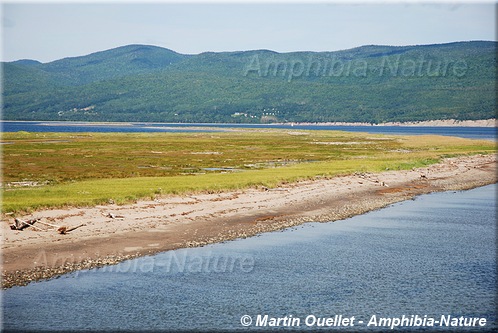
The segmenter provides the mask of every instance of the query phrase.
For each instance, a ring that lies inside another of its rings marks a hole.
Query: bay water
[[[330,223],[310,223],[284,230],[199,248],[182,249],[127,261],[118,265],[72,273],[53,280],[37,282],[24,287],[15,287],[2,292],[4,330],[61,330],[206,331],[269,329],[286,329],[313,330],[320,327],[306,325],[307,318],[355,317],[355,327],[340,327],[341,330],[391,330],[371,324],[372,316],[390,318],[438,318],[442,316],[486,318],[486,326],[472,327],[473,331],[488,331],[496,328],[496,192],[498,188],[495,184],[466,191],[436,193],[425,195],[356,217]],[[257,327],[266,314],[270,318],[297,318],[301,322],[288,325],[283,320],[278,327]],[[440,327],[416,326],[420,330],[465,331],[463,327]],[[411,330],[415,327],[400,327]]]
[[[419,126],[334,126],[312,125],[283,125],[261,124],[207,124],[203,123],[195,124],[169,123],[103,123],[81,122],[59,122],[53,121],[49,122],[37,121],[5,121],[0,123],[0,127],[2,132],[16,132],[20,131],[35,132],[112,132],[138,133],[159,132],[210,132],[223,131],[229,128],[267,128],[301,130],[337,130],[353,132],[363,132],[379,134],[408,135],[420,135],[429,134],[460,137],[474,139],[492,140],[497,141],[497,129],[494,127],[441,127]]]

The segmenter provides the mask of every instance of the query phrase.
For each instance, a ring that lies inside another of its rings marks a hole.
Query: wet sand
[[[497,182],[497,155],[478,155],[470,157],[449,158],[438,164],[427,167],[404,171],[388,171],[380,173],[358,173],[351,175],[285,184],[275,189],[258,188],[218,193],[195,194],[187,196],[166,196],[156,199],[120,206],[112,204],[93,207],[43,210],[24,216],[15,216],[23,220],[41,219],[33,225],[39,229],[29,227],[21,231],[10,230],[10,225],[14,223],[14,216],[2,216],[2,253],[3,257],[2,278],[2,287],[6,288],[56,276],[72,271],[112,264],[128,259],[174,249],[201,246],[206,244],[253,236],[259,233],[273,231],[308,222],[325,222],[339,220],[384,207],[390,204],[412,198],[417,195],[439,191],[468,189]],[[74,227],[83,224],[85,225],[64,235],[46,223],[56,226]]]

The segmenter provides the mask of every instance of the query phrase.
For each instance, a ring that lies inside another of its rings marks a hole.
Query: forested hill
[[[130,45],[79,57],[67,58],[47,63],[25,60],[3,63],[3,118],[7,120],[55,120],[165,122],[232,122],[249,123],[272,122],[322,122],[335,121],[380,123],[390,121],[412,121],[442,119],[470,120],[496,118],[495,100],[496,58],[496,42],[474,41],[444,44],[397,47],[372,45],[334,52],[305,52],[279,53],[267,50],[258,50],[238,52],[208,52],[195,55],[184,55],[165,48],[143,45]]]

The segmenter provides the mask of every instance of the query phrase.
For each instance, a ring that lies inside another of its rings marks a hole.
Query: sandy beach
[[[343,219],[412,198],[417,195],[439,191],[468,189],[497,182],[497,155],[477,155],[470,157],[447,158],[438,164],[427,167],[403,171],[387,171],[380,173],[356,173],[352,175],[290,183],[271,189],[261,187],[237,191],[192,194],[188,196],[168,196],[121,206],[111,203],[94,207],[40,210],[27,215],[15,217],[22,220],[41,219],[32,226],[21,231],[9,229],[14,222],[14,216],[2,215],[2,253],[3,257],[2,278],[2,287],[6,288],[56,276],[72,271],[112,264],[128,259],[174,249],[201,246],[206,244],[253,236],[259,233],[277,230],[308,222],[325,222]],[[82,226],[65,234],[57,233],[57,227],[62,226],[69,228]]]
[[[400,122],[388,122],[376,124],[369,123],[363,122],[334,122],[312,123],[294,123],[294,125],[303,125],[326,126],[372,126],[376,127],[391,126],[418,127],[488,127],[497,127],[497,120],[493,118],[491,119],[467,120],[458,120],[454,119],[438,120],[416,121]],[[286,125],[283,122],[282,125]]]

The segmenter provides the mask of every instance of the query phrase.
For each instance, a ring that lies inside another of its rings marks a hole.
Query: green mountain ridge
[[[444,119],[470,120],[496,118],[496,42],[472,41],[432,45],[398,46],[367,45],[347,50],[328,52],[300,52],[280,53],[269,50],[259,50],[228,52],[206,52],[195,55],[180,54],[169,49],[146,45],[128,45],[79,57],[67,58],[46,63],[27,59],[3,63],[3,118],[7,120],[38,120],[200,122],[254,123],[269,122],[330,122],[334,121],[379,123],[391,121],[414,121]]]

